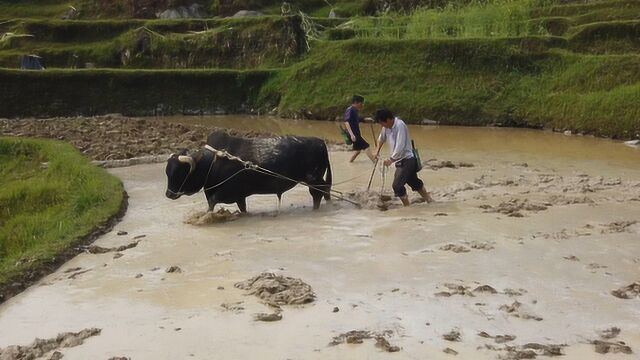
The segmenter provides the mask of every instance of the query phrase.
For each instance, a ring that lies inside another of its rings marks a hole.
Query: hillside
[[[111,112],[139,115],[170,113],[268,112],[275,108],[281,115],[333,120],[354,92],[366,95],[368,112],[380,106],[388,106],[406,120],[417,123],[429,118],[443,124],[545,127],[619,138],[640,137],[640,2],[632,0],[573,1],[533,0],[458,1],[414,0],[291,1],[287,5],[271,0],[191,1],[173,0],[123,1],[4,1],[0,3],[0,68],[0,97],[11,100],[0,105],[0,117],[92,114]],[[47,71],[18,71],[21,55],[37,54]],[[156,19],[185,11],[202,18]],[[229,17],[240,10],[260,11],[263,16]],[[337,18],[327,18],[332,9]]]

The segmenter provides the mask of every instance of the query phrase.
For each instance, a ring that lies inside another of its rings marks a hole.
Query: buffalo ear
[[[180,149],[180,152],[179,150],[178,155],[186,155],[188,154],[188,150],[186,149]]]

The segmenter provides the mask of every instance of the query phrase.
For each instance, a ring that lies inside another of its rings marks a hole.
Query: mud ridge
[[[84,340],[90,337],[100,335],[102,329],[94,328],[90,328],[75,333],[69,332],[57,334],[57,337],[48,339],[40,339],[36,338],[31,344],[26,346],[12,345],[2,349],[0,347],[0,359],[5,360],[21,360],[42,358],[49,353],[52,353],[50,358],[57,359],[62,358],[62,354],[56,351],[56,349],[74,347],[83,344]]]
[[[86,248],[86,251],[92,254],[102,254],[110,252],[119,252],[127,250],[135,247],[139,244],[140,240],[136,241],[135,241],[128,244],[117,247],[113,247],[107,248],[95,245],[91,245]]]

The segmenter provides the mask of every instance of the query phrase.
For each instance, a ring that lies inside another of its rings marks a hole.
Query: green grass
[[[309,112],[318,118],[333,118],[348,101],[350,95],[357,93],[366,96],[368,112],[383,106],[389,107],[409,122],[418,122],[424,118],[435,119],[447,124],[464,125],[480,125],[495,124],[560,128],[613,137],[628,138],[640,133],[640,55],[580,56],[558,48],[563,39],[533,38],[496,39],[408,40],[380,40],[362,39],[318,44],[304,60],[282,71],[263,87],[260,100],[267,108],[278,103],[280,111],[286,114]]]
[[[287,17],[265,16],[256,18],[193,20],[184,21],[170,20],[127,20],[61,21],[23,20],[12,22],[6,31],[18,34],[30,34],[34,37],[14,38],[0,43],[0,67],[14,68],[18,66],[20,56],[26,53],[42,56],[45,67],[66,68],[82,68],[89,62],[96,67],[161,68],[261,68],[280,67],[295,60],[306,51],[305,36],[300,24],[300,17],[294,16]]]
[[[23,18],[31,18],[54,19],[58,19],[69,9],[69,5],[73,5],[73,2],[59,1],[48,1],[29,0],[25,1],[0,1],[0,23],[2,19]]]
[[[0,137],[0,285],[43,262],[48,261],[68,248],[120,210],[123,197],[123,187],[119,180],[93,165],[69,144],[47,140],[37,140]],[[47,168],[43,167],[42,163],[48,163]]]

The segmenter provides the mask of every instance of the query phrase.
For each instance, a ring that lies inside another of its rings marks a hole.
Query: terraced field
[[[26,116],[91,115],[114,112],[136,115],[167,113],[277,112],[283,115],[330,120],[339,114],[352,93],[365,94],[369,110],[386,105],[414,124],[428,118],[444,124],[547,127],[619,138],[637,138],[640,128],[640,2],[633,0],[576,1],[498,0],[482,4],[466,1],[389,1],[386,6],[377,0],[291,2],[287,5],[274,1],[149,1],[136,2],[92,1],[65,2],[57,0],[21,2],[0,0],[0,68],[0,97],[7,100],[0,108],[0,117]],[[42,72],[18,72],[21,55],[38,54],[47,70]],[[196,6],[202,18],[156,19],[171,12]],[[258,11],[266,15],[237,17],[229,16],[240,10]]]

